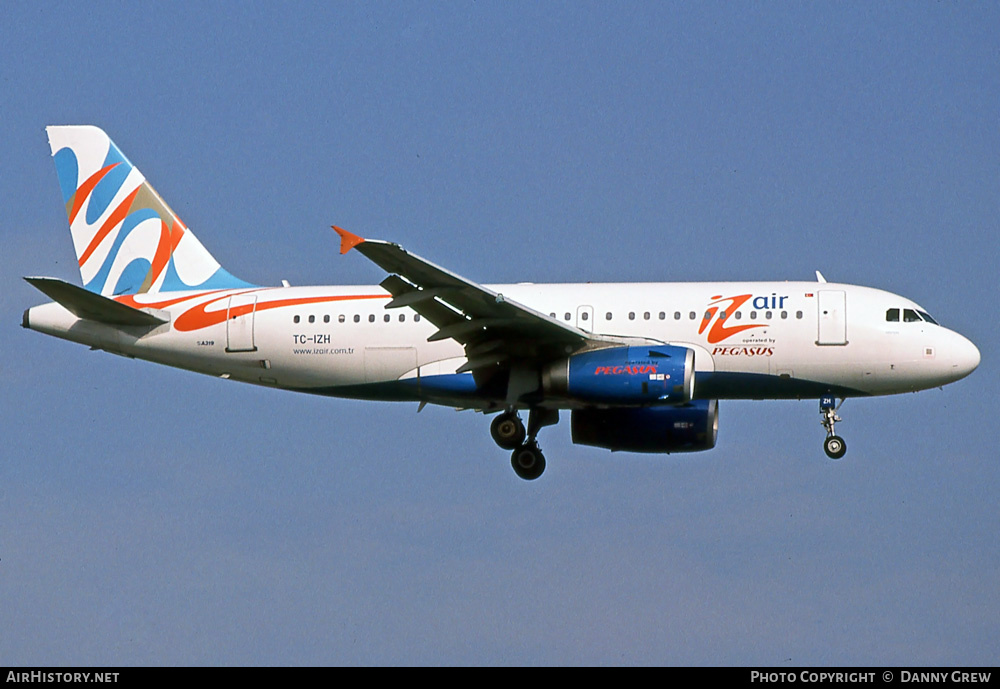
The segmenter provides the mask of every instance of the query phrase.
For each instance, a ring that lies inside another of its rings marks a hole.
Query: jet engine
[[[543,371],[543,386],[547,395],[556,395],[595,404],[638,405],[667,402],[682,403],[692,399],[694,384],[694,351],[685,347],[663,345],[659,346],[639,346],[613,347],[583,352],[554,363]]]
[[[668,406],[633,408],[589,409],[574,410],[571,415],[572,441],[577,444],[601,447],[616,451],[645,452],[655,453],[692,452],[712,449],[716,443],[718,428],[718,400],[695,400],[680,406]]]

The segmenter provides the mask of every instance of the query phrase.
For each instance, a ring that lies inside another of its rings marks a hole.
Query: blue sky
[[[937,664],[995,664],[1000,598],[994,393],[998,386],[995,306],[1000,192],[1000,10],[994,3],[336,3],[318,10],[290,3],[11,3],[3,6],[0,220],[0,403],[5,439],[0,476],[0,663],[18,665],[243,664]],[[340,258],[330,224],[397,242],[473,280],[488,282],[810,279],[817,268],[831,280],[876,286],[910,297],[980,346],[984,363],[967,381],[915,395],[848,401],[841,410],[850,453],[839,464],[825,460],[816,402],[723,402],[717,449],[668,459],[572,446],[566,422],[540,436],[550,464],[541,481],[523,483],[489,438],[487,419],[469,412],[317,398],[235,384],[95,352],[18,328],[23,309],[44,301],[20,276],[45,274],[79,282],[44,125],[88,123],[103,127],[230,273],[260,284],[376,284],[384,275],[357,254]]]

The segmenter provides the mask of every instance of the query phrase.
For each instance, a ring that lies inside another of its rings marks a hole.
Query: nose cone
[[[953,337],[949,345],[948,359],[951,365],[952,380],[959,380],[967,376],[977,368],[981,360],[980,350],[969,340],[958,333],[952,333]]]

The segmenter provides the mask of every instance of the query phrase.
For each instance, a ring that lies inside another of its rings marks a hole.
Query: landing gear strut
[[[824,450],[828,457],[835,460],[838,460],[843,457],[847,450],[846,442],[840,437],[835,434],[835,423],[843,421],[836,413],[840,405],[836,405],[834,396],[825,396],[820,399],[820,413],[823,417],[821,424],[827,429],[827,437],[824,443]],[[841,405],[845,401],[842,398]]]
[[[528,425],[526,430],[515,410],[511,409],[499,415],[491,424],[491,434],[495,442],[503,449],[512,449],[511,464],[516,474],[521,478],[527,480],[537,479],[544,471],[546,465],[544,456],[539,447],[536,438],[537,434],[541,428],[558,422],[558,411],[540,408],[532,408],[529,413]]]

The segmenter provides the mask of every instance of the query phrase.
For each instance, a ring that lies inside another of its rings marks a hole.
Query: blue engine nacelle
[[[549,366],[543,373],[543,385],[546,393],[595,404],[630,405],[645,405],[655,403],[682,403],[692,399],[694,383],[694,351],[685,347],[662,345],[663,346],[613,347],[579,353]]]
[[[606,448],[615,451],[646,452],[655,453],[692,452],[712,449],[716,443],[718,428],[718,400],[695,400],[681,406],[573,410],[571,416],[572,438],[573,443]]]

